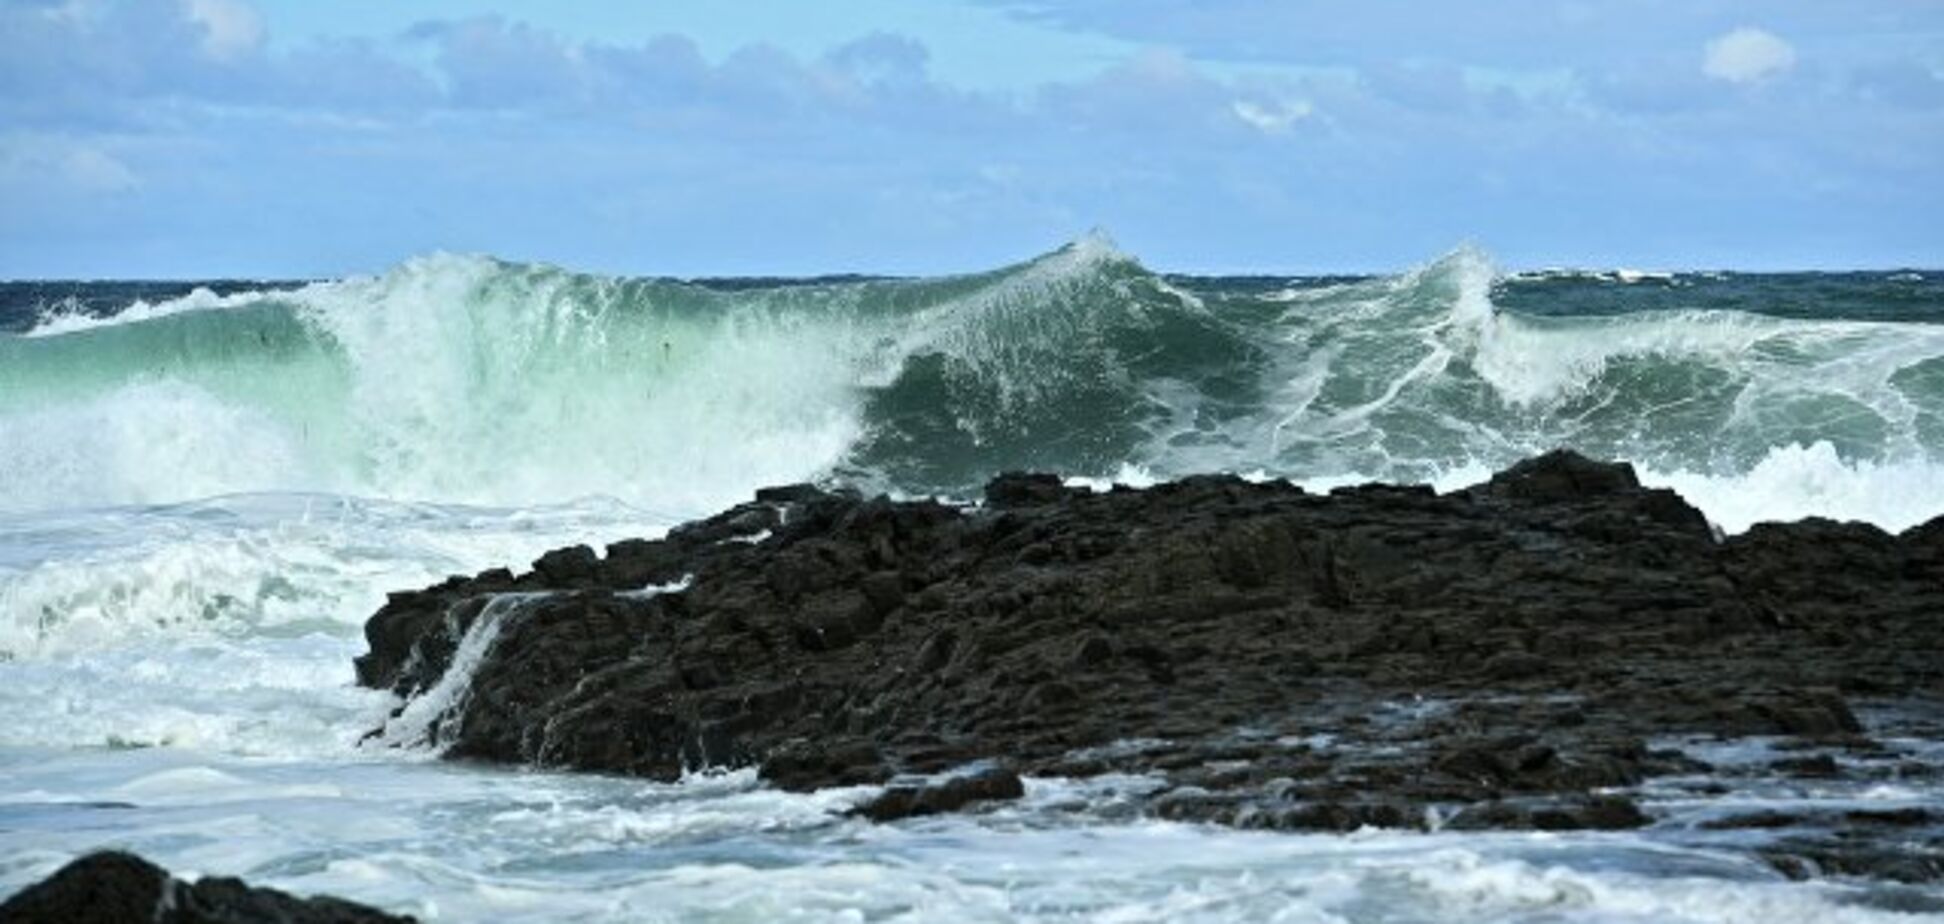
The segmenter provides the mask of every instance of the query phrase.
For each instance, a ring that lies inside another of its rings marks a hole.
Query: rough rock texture
[[[207,877],[192,883],[174,879],[167,871],[135,855],[122,852],[100,852],[80,857],[41,882],[31,885],[0,904],[0,921],[9,924],[128,924],[133,921],[160,924],[408,924],[414,918],[390,915],[362,905],[328,897],[299,898],[274,890],[251,887],[232,877]]]
[[[998,766],[985,766],[966,773],[948,775],[940,780],[918,784],[891,786],[852,812],[878,822],[956,811],[978,802],[1016,799],[1024,795],[1024,784],[1015,773]]]
[[[1527,461],[1461,493],[1372,485],[1315,496],[1290,485],[1212,476],[1096,495],[1039,474],[995,479],[981,508],[870,499],[803,486],[760,491],[755,501],[648,541],[555,550],[518,577],[504,568],[393,596],[366,626],[371,652],[358,660],[360,681],[410,697],[438,686],[466,634],[490,619],[499,635],[434,733],[452,756],[674,779],[688,767],[757,765],[773,784],[794,789],[881,782],[992,759],[1023,775],[1162,774],[1167,784],[1146,803],[1153,814],[1255,827],[1343,830],[1365,825],[1612,829],[1650,821],[1620,792],[1649,778],[1709,769],[1687,753],[1648,742],[1674,735],[1790,736],[1807,746],[1851,746],[1866,739],[1852,700],[1930,702],[1917,718],[1935,718],[1944,675],[1944,518],[1894,537],[1867,525],[1808,520],[1719,540],[1702,516],[1671,491],[1641,488],[1631,468],[1558,452]]]

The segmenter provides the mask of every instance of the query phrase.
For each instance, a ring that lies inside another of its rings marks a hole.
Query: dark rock
[[[1641,486],[1632,466],[1626,463],[1602,463],[1567,450],[1556,450],[1521,462],[1493,476],[1485,487],[1489,493],[1499,496],[1542,501],[1566,501],[1622,494],[1639,490]]]
[[[599,559],[591,548],[586,544],[553,550],[544,554],[533,563],[533,569],[548,586],[561,588],[582,586],[593,581],[599,570]]]
[[[1079,667],[1087,667],[1102,664],[1113,656],[1112,644],[1102,635],[1090,635],[1083,639],[1075,652],[1073,663]]]
[[[1800,826],[1809,820],[1799,813],[1772,811],[1758,811],[1708,820],[1699,826],[1706,830],[1774,829]]]
[[[1000,475],[992,479],[985,488],[985,498],[988,505],[995,508],[1026,507],[1054,503],[1066,498],[1070,493],[1058,475],[1014,472]]]
[[[1273,812],[1252,812],[1242,814],[1235,819],[1242,827],[1260,827],[1296,831],[1325,831],[1345,833],[1367,828],[1398,829],[1422,827],[1422,814],[1414,814],[1407,808],[1391,803],[1347,802],[1319,802]]]
[[[1629,514],[1662,525],[1676,528],[1692,536],[1713,536],[1704,516],[1672,491],[1642,488],[1631,464],[1607,463],[1592,460],[1569,450],[1557,450],[1521,462],[1494,476],[1480,489],[1491,496],[1548,504],[1620,502],[1614,510],[1628,509]]]
[[[754,495],[757,502],[771,504],[800,504],[821,498],[824,493],[814,485],[803,483],[789,485],[758,488]]]
[[[860,583],[860,590],[877,614],[888,614],[902,604],[905,594],[903,577],[895,571],[881,571],[865,576]]]
[[[1521,829],[1555,831],[1578,830],[1629,830],[1647,825],[1652,821],[1632,800],[1621,796],[1606,795],[1562,800],[1543,800],[1536,802],[1499,801],[1475,804],[1462,809],[1446,822],[1445,827],[1454,830]]]
[[[802,744],[771,754],[758,770],[761,778],[785,790],[806,791],[833,785],[859,785],[880,783],[890,778],[891,774],[879,749],[868,742],[855,741],[836,744]]]
[[[1751,709],[1759,717],[1757,721],[1767,720],[1778,733],[1797,736],[1828,737],[1858,733],[1863,729],[1860,722],[1840,696],[1831,691],[1811,691],[1786,702],[1762,701],[1751,704]]]
[[[986,767],[966,774],[949,777],[941,781],[909,786],[894,786],[855,809],[853,813],[878,822],[957,811],[973,803],[1013,800],[1024,796],[1023,783],[1015,773],[1000,767]]]
[[[1462,826],[1611,828],[1645,823],[1636,805],[1608,794],[1655,776],[1707,772],[1697,760],[1641,743],[1662,736],[1786,736],[1821,748],[1855,747],[1863,731],[1851,697],[1915,697],[1944,687],[1944,525],[1890,534],[1853,524],[1778,524],[1719,542],[1696,511],[1671,492],[1640,487],[1631,469],[1559,451],[1515,466],[1483,485],[1448,495],[1376,485],[1312,496],[1290,485],[1212,475],[1100,494],[1064,487],[1056,476],[1007,474],[990,482],[984,508],[901,502],[793,485],[650,541],[554,552],[517,580],[503,569],[392,595],[367,624],[359,682],[411,696],[437,685],[463,643],[490,624],[498,633],[440,731],[454,757],[673,779],[697,767],[761,766],[764,778],[791,789],[871,783],[992,759],[1027,773],[1147,773],[1167,777],[1167,793],[1135,802],[1156,815],[1264,827],[1420,826],[1432,807]],[[934,809],[952,800],[899,788],[877,815]],[[634,593],[687,578],[682,593]],[[1880,842],[1892,825],[1850,825]],[[1824,768],[1807,761],[1771,769],[1795,774]]]
[[[1936,811],[1928,809],[1912,807],[1908,808],[1881,810],[1854,810],[1844,813],[1843,818],[1848,823],[1860,825],[1877,825],[1897,827],[1912,827],[1939,824],[1944,824],[1944,811]]]
[[[1603,796],[1588,799],[1574,804],[1557,806],[1533,812],[1533,826],[1541,830],[1629,830],[1647,825],[1652,821],[1632,799],[1616,796]]]
[[[414,918],[388,914],[369,907],[329,897],[300,898],[266,888],[251,887],[232,877],[207,877],[192,883],[173,878],[167,871],[135,855],[122,852],[98,852],[77,859],[40,882],[27,887],[0,904],[0,920],[12,924],[128,924],[135,921],[168,924],[406,924]]]
[[[1804,879],[1819,876],[1863,877],[1907,883],[1933,883],[1944,879],[1944,850],[1912,850],[1906,845],[1852,840],[1832,837],[1806,836],[1786,839],[1776,844],[1761,848],[1760,852],[1780,872],[1792,879]]]
[[[1775,761],[1770,764],[1770,769],[1776,772],[1798,777],[1811,778],[1833,778],[1840,775],[1840,768],[1833,756],[1825,754],[1808,757],[1784,759]]]

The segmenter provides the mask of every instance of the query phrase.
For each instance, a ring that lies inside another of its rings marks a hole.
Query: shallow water
[[[662,785],[629,780],[470,768],[396,757],[328,760],[244,759],[176,749],[55,751],[13,748],[0,753],[0,821],[13,845],[0,862],[0,889],[11,889],[47,873],[75,853],[106,844],[133,848],[180,872],[224,872],[293,891],[333,893],[438,920],[962,921],[1089,920],[1776,922],[1911,920],[1878,906],[1910,903],[1902,888],[1789,882],[1738,850],[1682,843],[1678,827],[1627,834],[1269,834],[1128,818],[1113,809],[1118,794],[1150,785],[1139,779],[1032,780],[1024,803],[984,815],[875,825],[838,816],[864,789],[789,795],[760,788],[749,771]]]

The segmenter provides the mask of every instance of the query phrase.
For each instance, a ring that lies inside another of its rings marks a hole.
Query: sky
[[[597,272],[686,276],[968,272],[1017,261],[1099,228],[1152,268],[1187,272],[1355,272],[1403,269],[1471,243],[1508,268],[1944,268],[1944,0],[1164,0],[804,0],[470,3],[435,0],[0,0],[0,278],[291,278],[373,273],[428,251],[476,252]]]

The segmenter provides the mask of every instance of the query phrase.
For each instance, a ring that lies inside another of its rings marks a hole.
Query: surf
[[[1652,479],[1687,485],[1710,516],[1737,528],[1765,514],[1858,517],[1892,527],[1944,508],[1944,324],[1858,312],[1856,305],[1908,305],[1895,279],[1819,281],[1846,310],[1827,318],[1760,310],[1782,281],[1707,274],[1507,274],[1469,245],[1394,277],[1211,279],[1162,275],[1096,233],[1019,264],[951,277],[724,283],[605,276],[483,257],[434,253],[375,276],[137,303],[106,317],[57,311],[26,332],[0,339],[0,512],[169,504],[233,495],[304,492],[390,501],[516,507],[605,498],[683,518],[738,502],[756,485],[821,479],[899,494],[971,495],[991,473],[1024,467],[1106,479],[1131,470],[1160,478],[1218,469],[1325,484],[1375,479],[1445,484],[1560,445],[1635,462]],[[1868,482],[1888,470],[1917,492],[1894,503]]]

